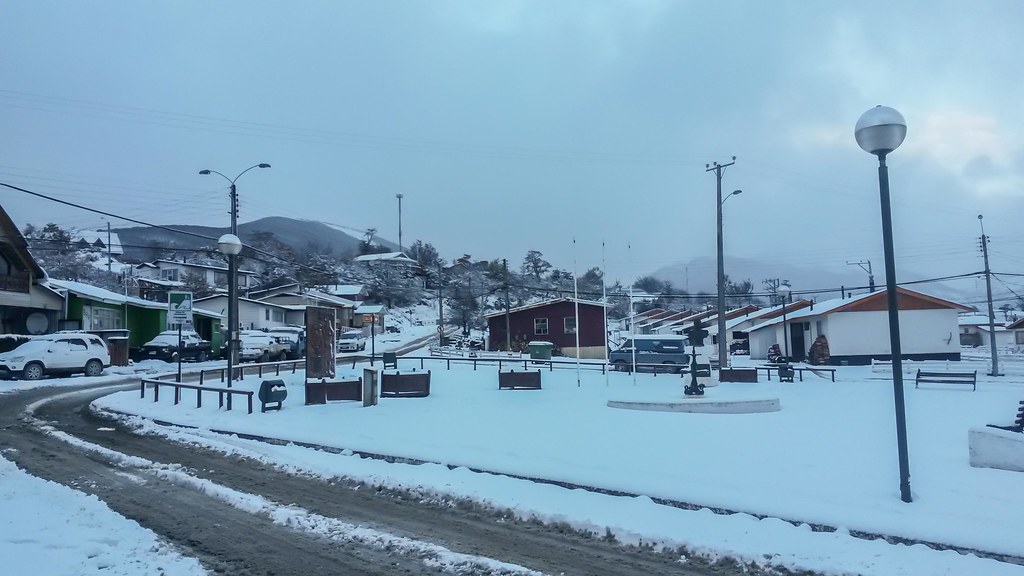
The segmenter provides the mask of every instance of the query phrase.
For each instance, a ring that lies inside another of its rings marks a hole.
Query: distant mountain
[[[335,254],[355,255],[361,240],[341,230],[338,226],[310,220],[302,220],[283,217],[268,217],[238,225],[238,234],[243,243],[249,242],[254,234],[261,232],[271,232],[276,239],[300,252],[304,251],[310,244],[329,249]],[[153,251],[148,247],[155,246],[168,250],[200,248],[217,244],[216,242],[159,228],[145,227],[115,229],[124,247],[126,259],[148,259]],[[169,225],[168,228],[215,238],[229,232],[229,228],[182,225]],[[376,237],[374,242],[397,249],[395,243]]]
[[[732,281],[741,282],[748,279],[752,282],[754,293],[763,293],[762,280],[772,278],[787,279],[795,292],[807,290],[835,290],[812,295],[817,301],[840,297],[839,289],[844,286],[848,292],[854,287],[861,288],[854,292],[859,293],[868,285],[868,275],[856,266],[847,266],[843,263],[827,267],[810,267],[759,259],[725,257],[725,272]],[[675,288],[687,290],[691,295],[702,291],[714,295],[717,291],[717,260],[712,257],[700,257],[689,261],[666,266],[654,271],[651,275],[661,280],[670,281]],[[940,282],[915,285],[910,288],[955,301],[963,302],[971,299],[962,291]],[[903,282],[926,278],[910,270],[898,269],[898,281]],[[874,271],[876,289],[885,290],[885,275],[883,266],[875,266]]]

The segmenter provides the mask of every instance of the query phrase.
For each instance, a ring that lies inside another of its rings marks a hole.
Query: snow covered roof
[[[355,313],[360,314],[379,314],[386,313],[386,307],[383,305],[368,305],[364,304],[355,309]]]
[[[726,321],[726,328],[729,330],[742,323],[747,321],[756,319],[767,314],[781,310],[781,305],[760,309],[749,313],[745,315],[730,319]]]
[[[565,297],[537,302],[509,309],[509,313],[513,313],[521,311],[562,302],[569,302],[573,303],[577,302],[582,305],[588,305],[604,307],[609,307],[610,305],[605,303],[580,299],[576,299]],[[484,318],[487,318],[504,315],[505,311],[501,310],[484,315]]]
[[[79,282],[66,280],[48,279],[48,285],[59,290],[65,291],[80,297],[109,304],[127,304],[144,308],[155,309],[167,309],[167,304],[124,295],[102,288]]]
[[[85,229],[76,231],[74,241],[83,240],[91,246],[99,248],[106,252],[108,240],[108,233],[106,229],[100,230]],[[118,234],[110,231],[109,235],[110,253],[118,255],[123,254],[123,249]]]
[[[1020,329],[1024,328],[1024,318],[1021,318],[1007,325],[1007,329],[1015,330],[1016,329]]]
[[[364,285],[360,285],[334,285],[325,287],[326,291],[337,296],[357,295],[363,292],[365,288]]]
[[[180,287],[184,286],[184,283],[179,281],[175,281],[153,278],[137,277],[136,279],[137,281],[155,285],[173,288]]]
[[[193,307],[192,310],[194,315],[196,314],[213,318],[223,318],[225,315],[221,313],[201,308]]]
[[[238,297],[239,302],[247,302],[282,309],[288,309],[287,306],[261,300],[257,300],[243,297]],[[227,299],[227,294],[217,294],[201,298],[194,299],[194,302],[203,302],[212,300],[216,298],[222,298]]]
[[[384,261],[394,263],[412,264],[414,265],[418,264],[416,260],[411,259],[402,252],[387,252],[389,253],[366,254],[353,259],[354,262],[361,262]]]
[[[339,306],[350,307],[356,307],[356,302],[337,296],[316,290],[307,290],[304,295],[318,300],[335,304]]]
[[[959,316],[958,323],[961,326],[982,326],[980,325],[988,326],[990,321],[989,316],[982,314],[964,314]],[[999,322],[994,322],[998,327],[1001,323]]]
[[[133,269],[131,265],[121,263],[115,259],[111,259],[110,266],[110,271],[114,273],[121,274],[125,273],[127,270],[129,272]],[[101,270],[108,270],[107,261],[105,257],[94,260],[90,263],[92,267]]]
[[[160,263],[173,264],[179,266],[190,267],[195,268],[210,269],[227,273],[230,268],[219,266],[186,262],[182,262],[171,260],[160,259],[155,262],[155,267],[160,268]],[[258,272],[241,269],[237,271],[239,274],[252,275],[258,275]]]

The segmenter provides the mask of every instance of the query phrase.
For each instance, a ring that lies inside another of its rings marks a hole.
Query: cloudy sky
[[[1024,2],[722,2],[648,1],[396,2],[65,2],[10,0],[0,10],[0,181],[156,223],[228,224],[226,182],[196,173],[206,167],[232,175],[260,161],[274,168],[249,172],[239,180],[242,222],[273,215],[322,220],[397,238],[397,193],[404,194],[403,238],[433,242],[445,257],[508,258],[514,265],[532,248],[562,268],[600,266],[603,242],[610,276],[627,280],[671,263],[715,255],[715,177],[705,171],[706,163],[736,161],[725,173],[724,190],[745,190],[725,205],[726,252],[732,256],[846,271],[846,260],[871,259],[881,279],[882,259],[876,160],[856,147],[852,128],[862,112],[879,103],[900,109],[909,124],[907,141],[889,158],[899,267],[926,277],[980,270],[978,213],[992,239],[994,269],[1024,273],[1024,210],[1024,50],[1020,38]],[[102,226],[100,217],[0,189],[0,201],[20,225],[53,221],[75,227]]]

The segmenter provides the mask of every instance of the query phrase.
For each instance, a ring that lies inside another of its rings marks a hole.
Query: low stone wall
[[[1024,472],[1024,434],[987,427],[971,428],[968,434],[970,461],[971,467],[981,467]]]

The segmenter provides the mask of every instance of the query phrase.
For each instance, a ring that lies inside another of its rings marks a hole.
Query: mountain
[[[841,287],[860,294],[868,284],[868,274],[856,266],[849,266],[842,262],[832,266],[805,266],[762,259],[739,258],[726,256],[724,265],[726,274],[733,282],[752,281],[754,293],[763,293],[762,280],[772,278],[787,279],[795,292],[826,290],[809,296],[819,301],[839,297]],[[650,275],[661,280],[670,281],[675,288],[687,290],[691,294],[702,292],[713,294],[717,293],[717,260],[712,257],[699,257],[686,262],[669,265],[655,271]],[[972,298],[961,290],[940,282],[909,286],[909,288],[958,302],[966,302]],[[898,281],[903,282],[926,279],[913,271],[898,268]],[[884,266],[876,266],[873,271],[877,290],[885,290],[885,277]]]
[[[276,239],[291,247],[298,252],[303,252],[310,244],[329,249],[334,254],[352,255],[356,254],[361,240],[341,230],[339,226],[311,220],[302,220],[283,217],[268,217],[238,225],[238,234],[243,243],[249,243],[255,233],[262,232],[272,233]],[[131,227],[115,229],[124,248],[126,258],[144,260],[151,258],[152,246],[172,250],[177,248],[192,249],[215,246],[215,241],[154,227]],[[168,228],[215,238],[229,232],[228,226],[223,228],[185,225],[169,225]],[[397,249],[395,243],[375,237],[374,242]]]

